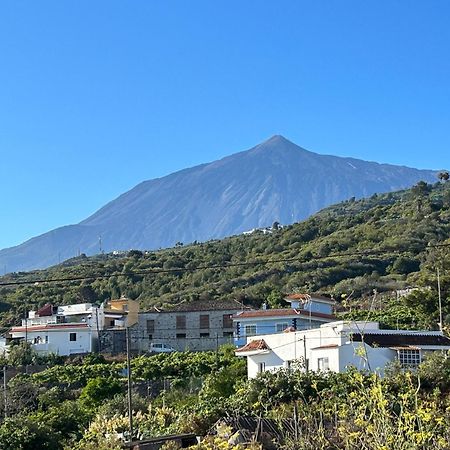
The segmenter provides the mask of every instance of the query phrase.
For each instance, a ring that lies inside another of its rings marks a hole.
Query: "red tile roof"
[[[246,344],[245,346],[238,349],[234,352],[245,352],[263,350],[270,350],[270,349],[264,339],[256,339],[258,340],[253,340]]]
[[[47,303],[44,306],[37,310],[36,315],[36,316],[41,317],[48,316],[52,316],[53,311],[53,307],[52,305]]]
[[[49,324],[41,325],[27,326],[13,327],[10,332],[22,332],[29,331],[27,332],[38,331],[51,330],[55,329],[84,328],[89,328],[86,323],[70,323],[66,324]]]
[[[285,317],[290,316],[299,317],[297,316],[316,318],[321,318],[335,320],[335,316],[328,314],[316,312],[311,312],[311,315],[308,311],[293,309],[270,309],[266,310],[257,310],[240,312],[232,317],[236,319],[243,318],[272,317]]]

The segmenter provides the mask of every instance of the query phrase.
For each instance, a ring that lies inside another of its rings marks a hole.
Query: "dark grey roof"
[[[419,346],[424,345],[437,346],[450,346],[450,339],[442,335],[435,335],[415,333],[395,334],[390,334],[364,333],[363,336],[359,333],[353,333],[350,338],[355,342],[361,342],[363,341],[370,346],[381,347],[408,346]]]

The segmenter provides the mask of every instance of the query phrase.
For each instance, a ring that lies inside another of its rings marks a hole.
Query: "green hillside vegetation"
[[[43,271],[8,274],[0,279],[0,317],[2,326],[15,325],[28,309],[39,307],[46,303],[63,304],[78,302],[99,302],[122,295],[139,300],[142,310],[201,299],[233,298],[258,307],[263,301],[272,306],[282,304],[282,295],[294,291],[315,292],[334,296],[338,301],[338,311],[344,316],[378,319],[388,326],[435,327],[438,318],[436,268],[440,268],[444,316],[450,315],[449,293],[450,285],[449,263],[450,243],[450,183],[437,183],[433,186],[420,182],[410,190],[373,196],[367,199],[346,201],[325,209],[303,222],[277,229],[270,234],[261,231],[214,241],[184,245],[180,243],[174,248],[150,252],[133,251],[119,255],[107,254],[88,258],[83,255]],[[422,289],[399,299],[392,291],[416,286]],[[33,281],[72,278],[79,280],[46,283]],[[26,285],[4,285],[9,282],[34,282]]]
[[[204,437],[218,419],[225,417],[250,417],[276,420],[282,428],[282,420],[289,421],[292,427],[285,427],[277,442],[265,447],[289,450],[310,449],[424,450],[428,449],[447,450],[450,437],[449,381],[450,357],[439,352],[426,359],[416,371],[406,371],[392,365],[384,379],[352,369],[345,373],[327,373],[302,372],[301,367],[261,373],[256,379],[246,380],[245,359],[234,357],[232,347],[222,347],[219,352],[193,353],[188,352],[133,358],[133,438],[147,438],[180,433],[193,433]],[[129,436],[128,429],[126,379],[122,374],[123,363],[106,361],[97,355],[88,355],[81,361],[68,361],[63,365],[56,365],[39,373],[16,376],[9,381],[5,401],[0,402],[0,450],[70,450],[118,450],[122,447],[116,436],[122,434]],[[218,436],[206,438],[200,445],[190,448],[200,450],[242,450],[246,448],[261,449],[256,443],[251,447],[228,444],[229,431],[222,429]],[[168,449],[179,448],[173,445],[162,448]],[[259,436],[267,443],[269,439]]]

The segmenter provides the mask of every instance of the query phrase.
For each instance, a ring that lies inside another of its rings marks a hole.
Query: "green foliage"
[[[231,414],[266,418],[287,419],[298,418],[298,436],[287,430],[277,448],[292,449],[341,448],[352,449],[401,449],[424,450],[428,448],[445,449],[449,437],[450,413],[447,408],[450,398],[450,366],[448,354],[432,354],[419,368],[418,375],[392,368],[382,380],[375,376],[367,376],[353,370],[341,374],[306,372],[296,369],[265,372],[250,380],[245,380],[245,361],[233,356],[233,347],[224,347],[218,353],[179,354],[171,361],[171,355],[136,358],[135,369],[158,378],[178,367],[185,378],[181,384],[173,382],[154,399],[133,393],[135,436],[147,437],[188,432],[204,435],[219,418]],[[21,377],[10,383],[10,390],[24,389],[30,378],[34,380],[35,401],[24,410],[3,422],[0,428],[0,449],[93,449],[120,448],[114,437],[116,433],[126,433],[128,429],[127,404],[119,379],[93,377],[87,380],[82,389],[56,386],[49,389],[49,383],[41,384],[37,375]],[[227,448],[226,441],[204,441],[205,448]],[[204,382],[195,377],[195,384],[188,381],[201,372]],[[154,369],[154,361],[161,366],[159,373]],[[182,366],[182,356],[191,364]],[[76,367],[84,365],[68,364]]]
[[[16,345],[12,346],[9,352],[7,361],[9,365],[16,366],[20,366],[33,364],[38,355],[34,352],[30,344],[26,342],[21,342]]]
[[[117,380],[110,378],[102,378],[98,377],[89,380],[86,385],[82,390],[79,398],[81,402],[89,408],[94,408],[99,406],[105,399],[113,397],[116,394],[122,391],[122,387],[121,383]]]
[[[44,422],[36,422],[33,418],[25,416],[17,416],[12,418],[7,418],[0,427],[0,450],[26,450],[47,449],[51,450],[60,448],[51,435],[52,431],[49,425]]]
[[[437,388],[442,392],[450,393],[450,356],[448,352],[432,352],[424,360],[419,369],[419,375],[425,387],[432,389]]]

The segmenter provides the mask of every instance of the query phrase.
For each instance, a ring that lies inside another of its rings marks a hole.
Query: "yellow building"
[[[138,322],[139,302],[127,298],[123,296],[119,299],[113,299],[108,301],[105,306],[105,310],[107,310],[113,313],[119,313],[124,315],[125,326],[129,327],[133,325]]]

